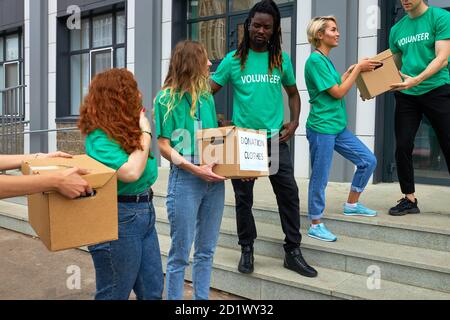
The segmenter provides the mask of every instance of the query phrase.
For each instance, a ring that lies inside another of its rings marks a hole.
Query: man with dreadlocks
[[[246,21],[244,38],[237,51],[228,54],[218,68],[211,82],[211,87],[214,94],[230,82],[234,91],[234,106],[233,123],[239,127],[258,130],[267,130],[269,139],[268,144],[271,151],[271,173],[270,180],[276,195],[283,231],[286,235],[284,248],[286,253],[284,267],[307,277],[317,277],[317,271],[306,263],[300,249],[301,238],[300,227],[299,191],[296,183],[289,149],[286,142],[294,136],[299,124],[301,104],[291,61],[289,56],[281,50],[281,17],[277,5],[271,0],[263,0],[252,8]],[[254,181],[233,180],[236,203],[237,226],[240,246],[242,247],[242,254],[238,268],[240,272],[248,274],[254,271],[253,245],[257,235],[255,221],[252,213]],[[289,105],[293,121],[284,125],[284,103],[282,88],[283,86],[289,97]],[[277,171],[273,173],[274,163],[278,164]]]

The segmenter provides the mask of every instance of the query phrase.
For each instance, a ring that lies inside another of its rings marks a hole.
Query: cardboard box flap
[[[25,175],[44,175],[64,171],[71,168],[81,168],[89,171],[89,174],[83,176],[83,179],[87,181],[91,187],[95,189],[100,188],[107,184],[111,179],[115,177],[116,171],[85,155],[80,156],[76,156],[70,159],[64,158],[56,158],[38,159],[27,161],[22,164],[22,173]]]
[[[391,50],[389,49],[380,53],[376,56],[372,60],[383,61],[393,56],[393,54]]]
[[[228,127],[224,127],[211,129],[207,129],[198,131],[196,136],[197,140],[210,140],[211,138],[224,137],[224,138],[231,134],[236,128],[235,126],[232,126]]]

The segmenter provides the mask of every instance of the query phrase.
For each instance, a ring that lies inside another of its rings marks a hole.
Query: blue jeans
[[[161,300],[164,287],[164,277],[159,244],[155,227],[155,211],[152,203],[119,203],[119,240],[88,247],[94,262],[96,273],[96,300],[128,300],[133,289],[138,300]]]
[[[307,128],[307,136],[310,146],[310,152],[312,171],[309,187],[308,212],[310,220],[319,220],[323,217],[323,213],[325,208],[325,192],[329,179],[329,175],[333,157],[334,150],[358,167],[353,180],[351,190],[358,193],[362,193],[366,187],[377,165],[377,160],[374,154],[352,133],[347,129],[340,134],[334,135],[321,134]]]
[[[167,300],[182,300],[184,295],[185,268],[189,266],[189,260],[191,248],[194,242],[194,257],[192,273],[194,292],[194,300],[208,300],[209,294],[213,259],[218,239],[223,214],[225,189],[224,183],[208,183],[184,170],[172,165],[169,180],[167,203],[168,217],[170,222],[171,244],[168,260],[166,276]]]

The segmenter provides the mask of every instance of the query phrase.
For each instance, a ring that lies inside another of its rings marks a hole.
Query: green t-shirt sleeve
[[[308,73],[310,78],[312,82],[315,86],[318,92],[322,92],[327,90],[338,84],[334,77],[331,75],[331,71],[328,66],[326,62],[321,59],[317,60],[311,62],[308,66]]]
[[[390,49],[393,54],[396,54],[400,52],[400,49],[396,46],[395,32],[393,28],[390,33],[389,39],[389,43]]]
[[[233,53],[229,53],[223,60],[220,64],[213,76],[212,79],[214,82],[223,87],[224,86],[230,81],[231,71],[231,64],[233,57]]]
[[[442,10],[443,12],[436,20],[436,41],[446,40],[450,39],[450,12],[449,12]]]
[[[112,140],[105,134],[97,134],[93,139],[87,152],[88,155],[98,161],[110,168],[115,170],[119,170],[127,161],[128,163],[129,156],[122,148],[118,143]]]
[[[175,129],[175,124],[174,120],[173,113],[171,113],[166,116],[168,109],[166,105],[168,99],[161,98],[161,94],[156,97],[155,103],[155,109],[154,107],[155,114],[155,118],[156,134],[158,139],[162,137],[163,138],[171,139],[172,134]]]
[[[293,67],[292,62],[290,58],[287,54],[283,54],[284,67],[283,71],[282,82],[283,86],[290,87],[296,85],[296,81]]]

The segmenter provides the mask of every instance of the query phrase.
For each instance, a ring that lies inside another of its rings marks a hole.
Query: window
[[[99,15],[83,17],[81,24],[81,30],[70,30],[70,97],[70,116],[78,116],[80,106],[84,97],[88,92],[90,80],[97,74],[112,68],[121,68],[125,67],[126,57],[126,18],[125,11],[121,10]]]
[[[22,68],[21,37],[20,32],[7,35],[0,35],[0,90],[16,87],[21,84],[21,72]],[[11,115],[12,110],[3,110],[3,95],[0,99],[0,115]]]
[[[209,60],[216,61],[223,59],[226,53],[226,20],[227,0],[190,0],[188,6],[188,35],[189,39],[198,41],[204,44],[208,52]]]
[[[250,10],[256,3],[260,2],[260,0],[233,0],[232,3],[232,10],[233,12],[246,10]],[[274,0],[274,1],[277,5],[294,2],[296,0]]]
[[[245,14],[260,0],[189,0],[187,10],[188,37],[189,39],[198,41],[205,45],[208,52],[209,58],[212,62],[217,62],[221,60],[225,57],[227,50],[227,28],[231,27],[226,25],[228,20],[234,16]],[[274,0],[279,5],[288,5],[294,3],[296,0]],[[243,35],[243,25],[238,26],[239,37],[237,39],[241,39]]]

